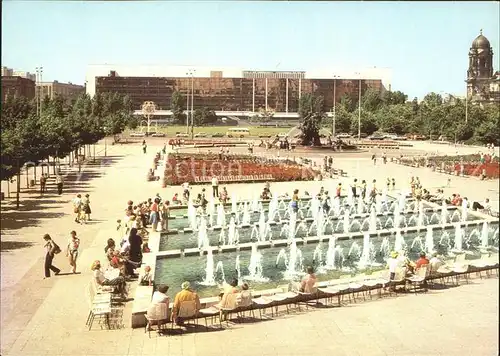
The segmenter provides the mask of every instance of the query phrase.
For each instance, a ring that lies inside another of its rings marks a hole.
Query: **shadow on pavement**
[[[34,244],[32,242],[12,241],[0,241],[0,251],[6,252],[7,251],[15,250],[30,247]]]
[[[65,215],[64,213],[43,212],[31,211],[19,211],[15,210],[7,212],[2,212],[1,225],[1,231],[16,230],[24,227],[28,227],[39,226],[41,219],[50,219],[59,218]]]

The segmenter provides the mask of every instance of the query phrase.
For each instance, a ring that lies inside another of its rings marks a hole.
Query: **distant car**
[[[131,133],[130,136],[131,137],[145,137],[146,135],[145,133],[141,132],[133,132],[135,133]]]
[[[371,140],[384,140],[385,136],[379,135],[374,135],[367,137]]]
[[[207,137],[207,133],[203,132],[198,132],[200,133],[197,133],[193,136],[196,137]]]
[[[188,137],[190,136],[186,133],[178,133],[177,132],[176,137]]]
[[[219,132],[217,133],[215,133],[210,136],[212,137],[224,137],[224,134]]]
[[[393,139],[395,140],[402,141],[406,141],[407,139],[407,137],[405,136],[397,136]]]
[[[262,134],[257,137],[261,138],[270,138],[273,136],[271,135]]]
[[[341,133],[336,136],[339,138],[350,138],[351,136],[350,134],[346,133]]]
[[[166,135],[165,133],[161,133],[157,132],[158,133],[154,133],[150,136],[155,137],[165,137]]]

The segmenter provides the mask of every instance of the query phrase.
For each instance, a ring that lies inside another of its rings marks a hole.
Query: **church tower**
[[[483,34],[481,29],[480,35],[475,38],[469,52],[469,64],[467,74],[467,94],[470,99],[475,100],[489,100],[490,84],[494,76],[493,73],[493,51],[489,41]]]

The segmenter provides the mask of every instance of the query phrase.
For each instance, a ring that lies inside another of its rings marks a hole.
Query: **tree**
[[[354,111],[354,104],[351,97],[347,94],[344,94],[340,99],[339,104],[338,106],[342,107],[346,111],[350,113]]]
[[[336,132],[339,133],[346,133],[350,131],[351,124],[352,120],[352,114],[348,112],[346,108],[342,105],[337,105],[336,107],[335,118],[335,124]]]
[[[400,91],[393,92],[391,91],[387,91],[383,93],[382,97],[384,104],[389,105],[396,105],[405,104],[407,100],[407,95]]]
[[[361,99],[362,107],[363,110],[371,112],[374,112],[380,108],[383,104],[382,96],[378,90],[371,88],[369,88],[364,94]]]
[[[361,115],[360,122],[361,130],[360,128],[361,133],[365,133],[370,135],[378,130],[377,122],[376,118],[374,114],[370,112],[361,110]],[[351,133],[356,134],[358,133],[358,109],[352,115],[357,119],[352,120],[351,127]]]
[[[313,145],[317,146],[321,145],[319,131],[324,114],[323,109],[323,97],[319,96],[315,96],[312,94],[306,93],[301,96],[299,103],[299,127],[302,132],[301,138],[302,142],[302,145]]]
[[[214,111],[208,109],[208,108],[204,107],[200,109],[196,109],[194,112],[194,124],[197,126],[209,125],[214,123],[217,121],[217,117]]]
[[[174,91],[172,94],[171,100],[171,104],[170,109],[171,107],[173,121],[178,124],[182,124],[185,123],[186,119],[186,115],[184,113],[185,108],[184,107],[184,100],[182,94],[178,91]]]

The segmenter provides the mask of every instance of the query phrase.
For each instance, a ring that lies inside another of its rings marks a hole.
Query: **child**
[[[145,272],[140,281],[140,285],[147,286],[151,286],[152,284],[152,280],[151,267],[149,266],[145,266],[144,271]]]

